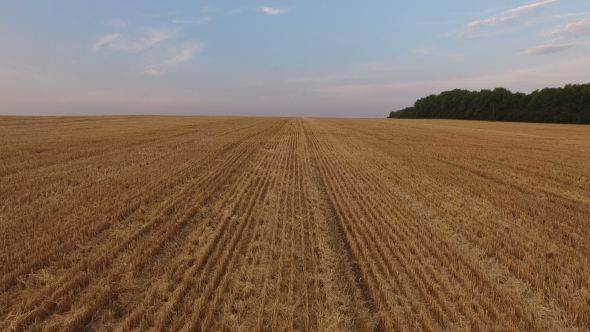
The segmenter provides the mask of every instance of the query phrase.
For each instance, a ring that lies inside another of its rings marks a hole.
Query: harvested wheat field
[[[0,125],[0,331],[61,330],[314,331],[586,331],[590,330],[590,127],[578,126],[432,120],[255,118],[251,117],[108,117],[28,118],[2,117]]]

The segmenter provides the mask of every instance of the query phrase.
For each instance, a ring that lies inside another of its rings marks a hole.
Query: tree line
[[[415,101],[414,106],[390,113],[389,118],[432,118],[527,122],[590,124],[590,84],[569,84],[562,88],[545,88],[541,90],[536,90],[529,94],[521,93],[513,93],[508,89],[500,87],[493,90],[486,89],[479,91],[473,91],[458,89],[443,92],[437,95],[432,95]]]

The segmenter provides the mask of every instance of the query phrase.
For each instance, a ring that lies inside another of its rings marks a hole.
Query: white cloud
[[[111,47],[114,49],[130,52],[138,52],[157,44],[164,41],[171,39],[176,38],[178,30],[164,30],[150,29],[146,37],[141,38],[138,42],[129,42],[125,40],[120,40],[117,42],[111,43]]]
[[[180,44],[176,41],[164,43],[166,41],[177,38],[179,29],[150,29],[145,31],[144,35],[136,40],[130,41],[124,36],[120,34],[112,34],[101,37],[95,43],[91,45],[91,51],[97,51],[107,48],[111,50],[135,53],[142,52],[141,54],[157,60],[152,61],[141,70],[141,74],[157,76],[164,74],[174,67],[193,58],[204,46],[204,44],[188,43]],[[148,53],[142,51],[150,49]]]
[[[119,34],[113,34],[102,37],[91,46],[92,50],[97,51],[103,47],[108,45],[111,49],[129,52],[139,52],[164,41],[171,39],[176,38],[178,30],[165,30],[149,29],[147,35],[138,41],[132,42],[128,41],[126,38]]]
[[[531,47],[525,51],[519,54],[520,55],[541,55],[555,53],[563,51],[577,45],[578,44],[572,43],[568,43],[570,44],[548,44],[539,46]]]
[[[121,36],[122,35],[114,33],[116,34],[112,34],[104,36],[98,39],[91,47],[92,50],[97,51],[101,49],[104,45],[111,43],[121,38]]]
[[[559,43],[564,41],[582,37],[590,36],[590,18],[585,18],[580,20],[556,26],[548,30],[542,32],[541,35],[547,37],[558,37],[550,40],[548,44],[531,47],[517,55],[544,55],[564,51],[580,44],[581,43]]]
[[[129,24],[127,22],[121,19],[114,19],[107,22],[106,23],[107,25],[115,27],[125,27]]]
[[[535,11],[548,4],[554,2],[559,1],[557,0],[547,0],[543,1],[527,5],[515,8],[507,11],[506,13],[510,14],[514,14],[521,15]]]
[[[577,21],[572,22],[557,26],[551,29],[547,30],[542,33],[543,36],[560,36],[557,40],[573,39],[579,37],[590,36],[590,18],[585,18]]]
[[[486,26],[503,25],[508,25],[513,23],[517,21],[520,17],[517,15],[509,15],[505,16],[497,16],[482,20],[477,20],[472,22],[468,24],[468,28],[473,29],[475,29]]]
[[[262,7],[260,10],[265,13],[272,15],[277,15],[287,13],[292,10],[290,8],[286,9],[276,9],[269,7]]]
[[[469,29],[476,29],[488,26],[507,25],[522,21],[526,18],[535,16],[543,7],[559,0],[547,0],[539,2],[519,7],[506,11],[501,15],[496,16],[492,16],[486,19],[473,21],[467,25]]]
[[[173,23],[177,24],[192,25],[203,25],[208,23],[211,22],[212,18],[210,17],[203,17],[201,18],[189,20],[181,19],[175,19],[174,18]]]
[[[162,61],[156,62],[149,65],[142,71],[142,74],[157,76],[164,74],[174,67],[180,64],[188,61],[192,59],[196,53],[200,52],[205,45],[203,44],[187,44],[182,47],[172,52],[171,56],[166,59]]]

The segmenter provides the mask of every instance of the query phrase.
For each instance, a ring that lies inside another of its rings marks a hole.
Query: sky
[[[475,90],[499,87],[527,93],[537,89],[590,82],[590,0],[527,0],[371,1],[348,0],[188,1],[121,0],[89,1],[27,1],[5,0],[0,2],[0,115],[111,115],[116,114],[306,116],[329,117],[385,117],[392,111],[411,106],[418,98],[456,88]]]

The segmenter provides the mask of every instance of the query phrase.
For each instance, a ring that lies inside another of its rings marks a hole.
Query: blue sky
[[[455,88],[478,89],[502,86],[515,91],[527,92],[548,86],[590,82],[590,4],[589,0],[495,1],[360,1],[356,0],[294,1],[77,1],[7,1],[0,2],[0,114],[44,115],[131,114],[256,115],[301,116],[385,117],[390,111],[410,106],[417,98]]]

